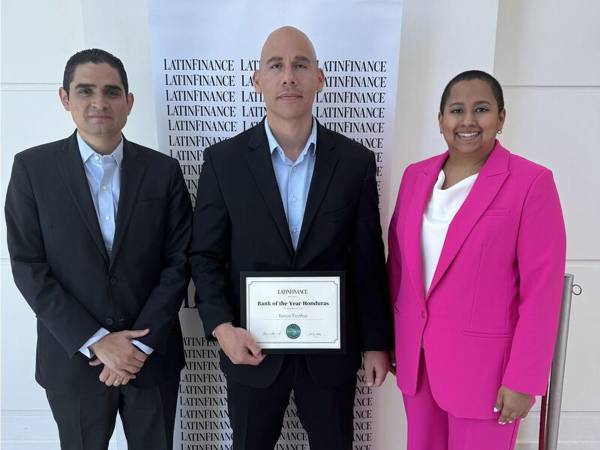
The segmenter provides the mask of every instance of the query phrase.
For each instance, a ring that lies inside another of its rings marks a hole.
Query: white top
[[[421,237],[422,245],[423,275],[424,273],[425,292],[429,291],[443,246],[449,225],[465,200],[477,178],[478,174],[471,175],[446,189],[442,189],[446,174],[441,170],[432,192],[428,205],[423,214],[422,231]]]

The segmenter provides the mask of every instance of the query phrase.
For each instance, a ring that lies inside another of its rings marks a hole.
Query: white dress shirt
[[[429,290],[445,240],[449,225],[465,200],[477,178],[478,174],[471,175],[446,189],[442,189],[446,174],[441,170],[432,192],[428,205],[423,214],[422,231],[421,237],[422,247],[423,273],[426,293]]]

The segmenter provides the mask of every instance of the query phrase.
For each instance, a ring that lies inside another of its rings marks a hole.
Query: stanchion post
[[[546,434],[547,405],[547,400],[548,388],[545,395],[541,399],[541,405],[539,425],[538,442],[538,450],[545,450],[546,446],[545,442]]]
[[[563,292],[559,326],[550,379],[550,385],[548,395],[548,402],[545,439],[545,450],[557,450],[558,446],[558,439],[565,367],[571,305],[573,290],[574,275],[566,273],[564,281]]]

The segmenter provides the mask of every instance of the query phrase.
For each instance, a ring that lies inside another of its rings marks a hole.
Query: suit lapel
[[[454,217],[448,229],[443,248],[428,293],[428,297],[438,284],[446,272],[474,226],[496,196],[509,174],[508,168],[509,152],[498,143],[494,149],[480,171],[476,181],[463,204]]]
[[[297,251],[300,249],[309,232],[317,211],[327,191],[333,173],[338,161],[338,154],[335,148],[335,142],[330,132],[318,123],[317,138],[316,157],[314,170],[309,189],[301,230],[297,247]]]
[[[102,236],[97,216],[81,156],[77,142],[76,132],[70,138],[62,156],[59,162],[59,170],[69,190],[90,235],[92,239],[108,265],[109,259]]]
[[[263,120],[260,124],[255,127],[254,133],[249,142],[249,150],[246,154],[246,158],[247,164],[270,212],[276,224],[278,230],[290,254],[293,255],[294,251],[288,225],[272,163]]]
[[[407,268],[418,298],[424,301],[425,297],[421,239],[422,235],[422,218],[433,188],[439,173],[448,156],[448,152],[431,159],[421,172],[416,175],[415,188],[411,198],[410,204],[406,211],[404,241],[404,247],[406,251]]]
[[[121,185],[117,215],[116,220],[116,224],[111,261],[111,266],[115,259],[120,249],[134,208],[141,183],[144,175],[145,169],[144,163],[135,146],[123,138],[123,157],[121,171]]]

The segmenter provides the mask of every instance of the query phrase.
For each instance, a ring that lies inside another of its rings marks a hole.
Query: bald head
[[[318,67],[314,47],[306,35],[294,27],[286,26],[273,31],[268,37],[262,49],[259,69],[254,72],[253,81],[255,90],[262,94],[266,105],[268,122],[272,129],[281,129],[284,123],[298,125],[308,133],[312,125],[312,108],[316,94],[324,87],[324,74]]]
[[[317,65],[316,53],[313,45],[307,35],[297,28],[290,26],[283,26],[273,31],[267,38],[262,48],[260,62],[261,66],[267,63],[270,58],[280,55],[291,46],[299,52],[298,56],[308,58],[312,64]]]

